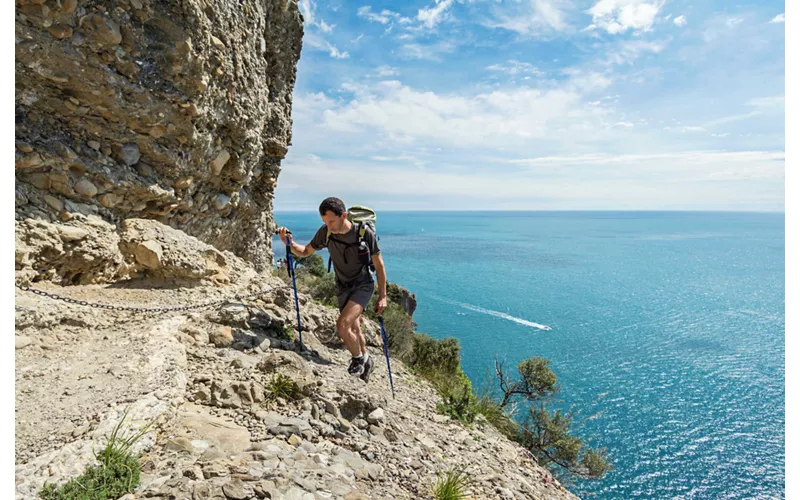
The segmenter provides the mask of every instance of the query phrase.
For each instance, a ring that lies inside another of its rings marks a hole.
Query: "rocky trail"
[[[332,333],[336,312],[303,299],[304,342],[312,352],[299,355],[296,342],[280,337],[286,325],[295,324],[291,293],[279,279],[260,275],[244,289],[217,286],[171,287],[151,282],[112,286],[95,285],[63,287],[36,283],[35,288],[89,302],[167,307],[213,301],[272,287],[283,287],[248,304],[235,302],[202,310],[149,314],[89,308],[18,290],[16,298],[16,458],[17,498],[32,498],[45,482],[62,482],[81,473],[126,410],[134,428],[155,420],[156,428],[138,443],[136,451],[143,453],[143,477],[135,498],[318,499],[428,498],[439,472],[464,467],[472,479],[471,498],[574,498],[521,450],[484,422],[468,428],[434,411],[439,398],[430,384],[410,373],[398,359],[392,362],[397,398],[392,400],[385,363],[373,323],[367,328],[376,368],[368,384],[345,373],[349,356]],[[281,394],[275,382],[282,374],[298,392],[292,397]]]

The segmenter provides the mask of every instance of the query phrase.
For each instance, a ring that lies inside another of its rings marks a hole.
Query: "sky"
[[[729,1],[579,0],[435,0],[396,2],[322,2],[299,0],[305,31],[293,97],[293,140],[279,176],[275,210],[315,210],[323,198],[336,195],[348,205],[367,205],[379,210],[719,210],[784,211],[785,124],[784,3],[773,1]]]

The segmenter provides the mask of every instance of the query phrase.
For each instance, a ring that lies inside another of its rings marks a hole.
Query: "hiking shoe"
[[[360,376],[361,379],[368,383],[371,372],[373,369],[374,363],[371,355],[364,364],[363,372]]]
[[[357,358],[353,357],[355,358],[351,358],[351,362],[348,368],[348,373],[354,376],[359,376],[364,372],[364,367],[363,358]]]

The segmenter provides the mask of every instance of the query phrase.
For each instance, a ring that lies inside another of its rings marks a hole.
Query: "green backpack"
[[[369,207],[356,205],[351,207],[347,211],[347,219],[351,222],[357,225],[359,237],[358,238],[358,243],[349,244],[349,246],[359,246],[359,255],[361,258],[362,252],[362,243],[365,249],[364,236],[368,227],[372,230],[376,237],[376,241],[380,239],[377,235],[376,229],[377,213]],[[369,255],[369,251],[367,248],[366,253],[366,257],[362,262],[372,272],[376,271]],[[331,237],[332,233],[329,229],[326,236],[326,247]],[[331,259],[329,255],[328,266],[328,273],[331,269]],[[333,238],[337,241],[340,240]]]

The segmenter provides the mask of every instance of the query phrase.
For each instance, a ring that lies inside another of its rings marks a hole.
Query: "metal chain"
[[[276,290],[287,288],[292,288],[288,285],[269,288],[249,295],[236,295],[233,297],[194,305],[167,307],[145,307],[123,306],[95,303],[63,296],[14,283],[19,289],[52,299],[59,300],[69,303],[101,309],[120,311],[127,311],[143,313],[160,313],[180,311],[185,311],[221,305],[236,300],[241,301],[250,300]]]

